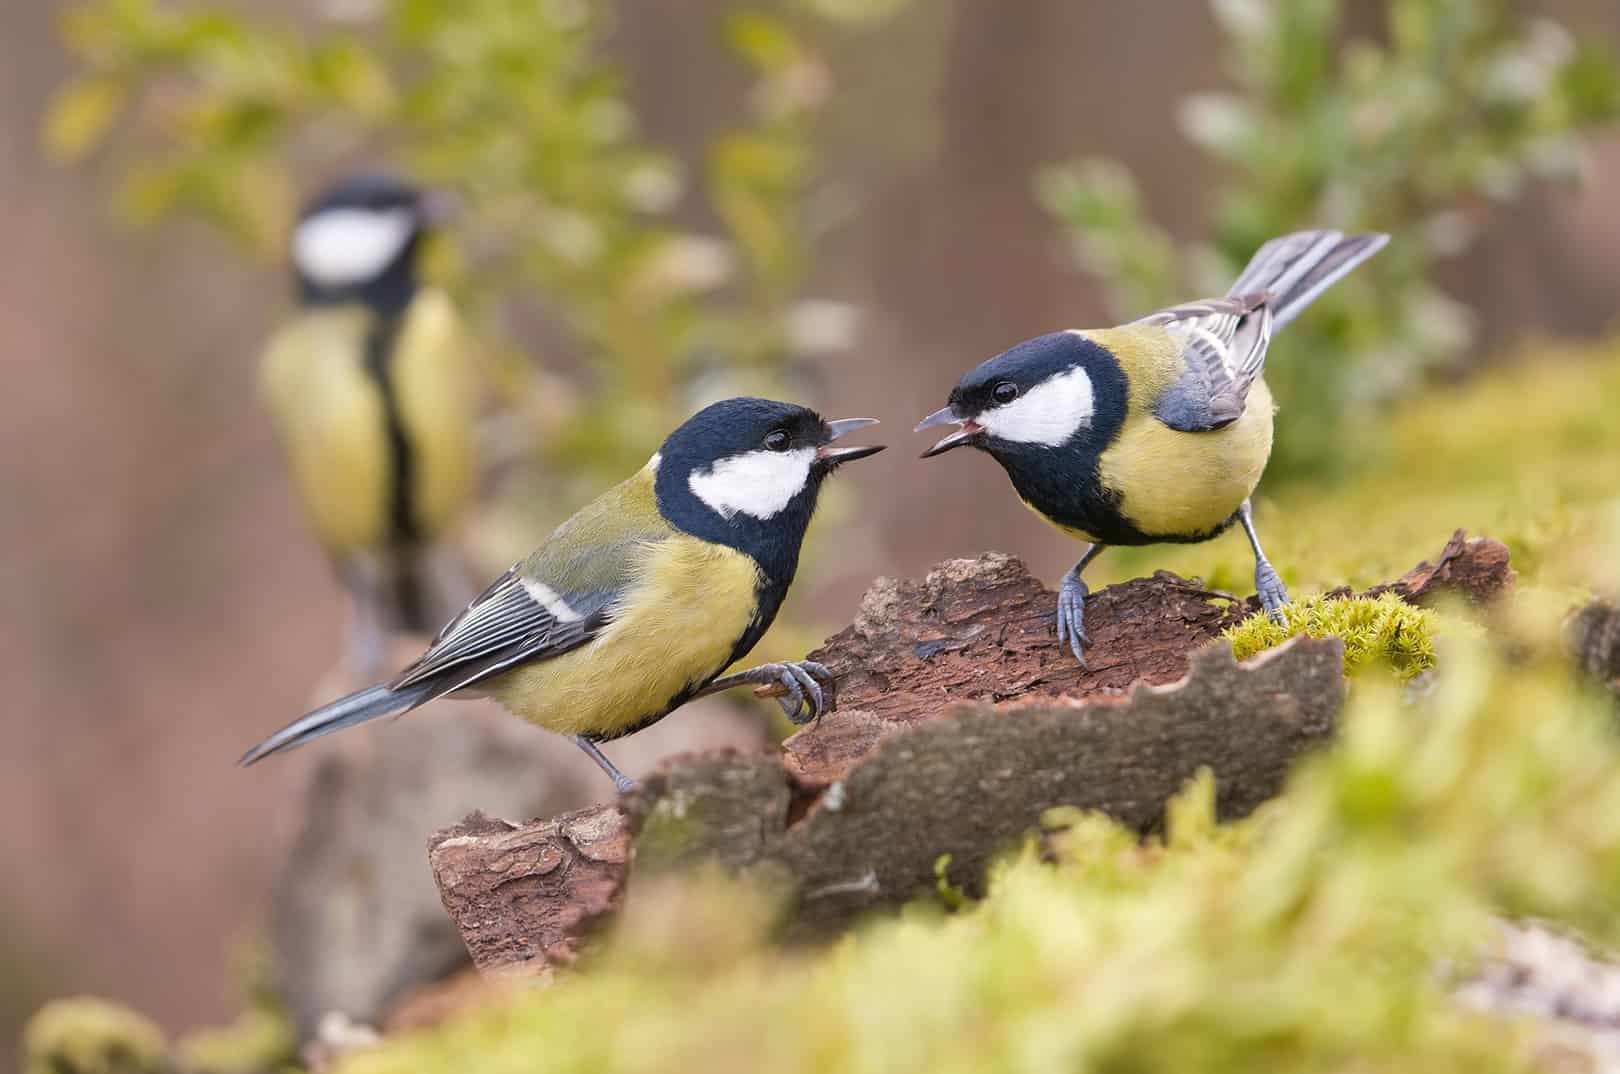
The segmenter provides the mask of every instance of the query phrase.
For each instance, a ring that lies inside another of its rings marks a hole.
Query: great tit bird
[[[1085,667],[1084,569],[1106,546],[1201,542],[1241,523],[1254,553],[1256,590],[1266,611],[1276,617],[1288,598],[1284,585],[1262,551],[1251,516],[1250,498],[1270,457],[1274,404],[1262,376],[1270,336],[1339,279],[1383,247],[1389,236],[1376,234],[1347,237],[1335,231],[1304,231],[1271,240],[1258,251],[1226,296],[1168,308],[1118,328],[1056,332],[1022,342],[966,373],[950,393],[948,405],[920,421],[917,430],[950,422],[960,426],[924,453],[925,459],[968,444],[986,452],[1003,466],[1024,504],[1057,528],[1089,545],[1061,583],[1057,609],[1057,634]]]
[[[261,388],[301,500],[318,539],[335,564],[353,605],[351,656],[366,679],[379,674],[388,629],[424,634],[434,626],[424,554],[460,514],[473,492],[475,386],[467,341],[448,295],[418,282],[414,265],[422,238],[443,214],[444,200],[382,173],[345,178],[313,199],[303,210],[290,244],[300,310],[268,342],[261,367]]]
[[[623,792],[635,786],[603,754],[597,744],[641,730],[693,698],[744,684],[780,685],[782,709],[797,724],[822,714],[830,673],[815,662],[772,663],[720,678],[722,671],[748,653],[771,624],[794,577],[802,542],[823,482],[839,465],[883,451],[881,446],[834,447],[835,440],[875,419],[824,420],[805,407],[753,398],[736,398],[709,405],[676,430],[643,468],[565,521],[539,550],[512,567],[443,629],[421,657],[385,684],[372,686],[309,713],[252,748],[241,760],[244,765],[355,724],[411,710],[441,696],[492,696],[512,712],[548,730],[572,736]]]

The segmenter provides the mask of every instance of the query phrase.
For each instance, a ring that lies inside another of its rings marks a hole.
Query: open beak
[[[955,424],[959,426],[958,430],[944,437],[923,453],[921,458],[929,458],[961,446],[974,442],[984,431],[983,427],[973,420],[959,416],[953,407],[948,406],[924,418],[916,427],[915,431],[920,431],[926,428],[946,424]]]
[[[855,446],[842,448],[833,448],[830,443],[854,430],[878,424],[878,419],[868,418],[849,418],[826,422],[829,443],[820,446],[815,453],[818,462],[835,465],[871,456],[885,449],[884,445]]]

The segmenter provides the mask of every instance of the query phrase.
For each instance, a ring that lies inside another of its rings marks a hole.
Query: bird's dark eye
[[[1004,405],[1011,402],[1019,396],[1019,387],[1012,382],[1004,381],[995,385],[992,391],[992,397],[997,404]]]
[[[764,447],[768,450],[775,452],[787,451],[790,446],[791,438],[785,430],[776,430],[767,435],[764,441]]]

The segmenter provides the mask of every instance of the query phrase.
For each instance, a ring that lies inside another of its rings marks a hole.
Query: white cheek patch
[[[542,606],[560,623],[576,622],[582,618],[560,595],[550,587],[537,581],[525,579],[521,582],[528,595]]]
[[[689,479],[689,486],[694,495],[723,517],[728,519],[740,512],[757,519],[768,519],[781,512],[807,485],[815,454],[813,447],[784,452],[754,451],[724,458],[706,470],[694,472]]]
[[[331,209],[312,216],[298,226],[293,236],[292,257],[300,272],[316,284],[327,287],[338,287],[366,282],[379,276],[396,258],[410,239],[415,225],[411,210],[404,208],[379,211],[356,209]]]
[[[1040,383],[1009,404],[988,409],[975,419],[991,436],[1008,441],[1056,446],[1063,444],[1080,429],[1091,425],[1095,406],[1093,385],[1084,367],[1078,367]]]

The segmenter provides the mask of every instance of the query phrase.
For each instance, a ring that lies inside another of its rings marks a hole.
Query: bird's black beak
[[[967,444],[976,443],[984,431],[983,427],[970,418],[961,417],[953,406],[947,406],[924,418],[916,427],[915,431],[943,424],[956,424],[961,427],[956,431],[944,437],[922,454],[921,458],[929,458]]]
[[[828,442],[816,449],[816,461],[822,465],[833,466],[871,456],[885,449],[885,445],[854,446],[834,449],[831,444],[851,431],[877,424],[879,419],[867,418],[849,418],[826,422]]]

